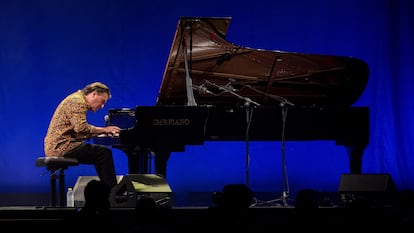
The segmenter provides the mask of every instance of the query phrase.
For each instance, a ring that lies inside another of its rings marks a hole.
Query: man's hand
[[[104,127],[104,130],[107,135],[114,137],[118,137],[121,130],[122,129],[117,126],[116,126],[110,125],[112,126],[108,126]]]

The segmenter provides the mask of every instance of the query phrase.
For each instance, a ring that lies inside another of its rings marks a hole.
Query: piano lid
[[[183,17],[179,20],[157,99],[156,105],[188,105],[188,99],[193,97],[187,92],[191,89],[196,105],[240,106],[249,101],[254,104],[263,106],[276,105],[282,101],[301,106],[350,106],[359,98],[366,86],[369,74],[369,67],[365,62],[357,58],[342,56],[331,56],[271,50],[255,49],[234,44],[225,39],[231,17],[215,18],[197,18]]]

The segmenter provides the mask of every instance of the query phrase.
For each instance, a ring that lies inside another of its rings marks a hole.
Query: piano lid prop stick
[[[192,80],[190,76],[188,64],[187,52],[187,48],[185,45],[185,39],[183,42],[184,45],[183,48],[184,61],[185,65],[186,75],[185,79],[186,83],[187,102],[187,106],[197,106],[194,96],[193,89]]]

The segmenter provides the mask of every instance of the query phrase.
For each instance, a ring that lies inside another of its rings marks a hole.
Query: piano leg
[[[154,154],[154,163],[155,173],[158,175],[160,175],[166,178],[167,170],[167,165],[171,152],[172,151],[168,149],[158,148],[153,150]]]
[[[154,153],[154,165],[155,171],[154,173],[162,176],[166,179],[167,167],[167,163],[169,159],[172,150],[167,148],[159,148],[150,150],[148,149],[144,149],[138,146],[124,146],[119,148],[128,156],[128,174],[148,174],[152,173],[151,168],[150,161]]]
[[[131,174],[147,174],[151,173],[149,163],[150,156],[150,151],[145,149],[137,148],[133,148],[123,149],[124,153],[128,156],[128,173]]]
[[[362,159],[365,148],[365,146],[361,145],[349,145],[351,146],[347,146],[350,164],[349,163],[350,169],[350,173],[353,174],[361,174],[362,172]]]

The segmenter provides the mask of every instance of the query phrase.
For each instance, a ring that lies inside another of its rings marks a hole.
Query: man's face
[[[91,111],[95,112],[100,109],[104,107],[109,98],[108,94],[106,93],[99,93],[96,91],[95,91],[91,93],[90,103],[89,101],[90,109]]]

